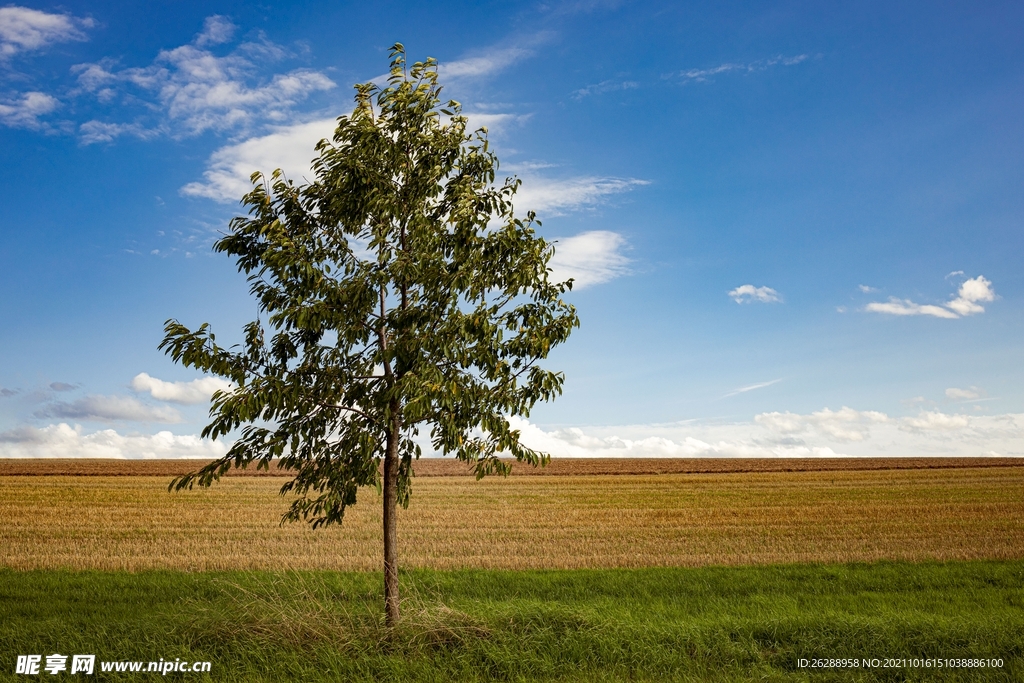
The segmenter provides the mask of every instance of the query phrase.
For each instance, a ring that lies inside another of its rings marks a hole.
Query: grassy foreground
[[[415,570],[402,574],[404,625],[390,636],[381,625],[380,575],[355,572],[97,572],[0,570],[0,680],[31,680],[13,673],[17,654],[94,653],[98,660],[211,660],[211,674],[169,674],[169,679],[233,681],[573,681],[756,680],[799,681],[1024,681],[1024,561],[963,562],[534,571],[466,570]],[[1002,669],[884,667],[885,658],[1002,658]],[[878,667],[813,672],[797,665],[800,658],[881,659]],[[155,680],[156,674],[97,673],[93,676],[40,676],[46,680]]]

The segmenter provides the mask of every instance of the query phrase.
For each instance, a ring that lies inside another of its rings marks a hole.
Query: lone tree
[[[273,460],[295,475],[280,491],[297,496],[281,521],[306,520],[315,528],[340,522],[362,486],[383,488],[384,576],[386,623],[393,627],[399,620],[397,505],[409,505],[413,460],[422,453],[413,437],[427,427],[433,449],[473,464],[477,477],[511,470],[500,454],[537,466],[550,457],[523,445],[507,417],[526,416],[538,400],[551,400],[561,392],[563,375],[537,366],[579,323],[574,307],[560,299],[572,282],[551,283],[547,265],[555,249],[534,233],[535,213],[516,219],[511,201],[521,181],[511,178],[496,186],[497,159],[489,149],[486,128],[470,133],[458,102],[441,103],[436,60],[407,65],[403,45],[394,45],[387,88],[357,84],[354,112],[339,118],[334,137],[317,144],[313,182],[297,185],[277,169],[268,179],[256,172],[252,190],[242,200],[249,213],[231,220],[229,232],[213,248],[237,258],[261,314],[244,328],[244,344],[223,349],[206,323],[194,331],[170,319],[160,347],[178,363],[230,379],[237,388],[214,395],[203,437],[219,438],[241,427],[240,435],[223,458],[171,482],[171,490],[210,485],[232,467],[268,468]]]

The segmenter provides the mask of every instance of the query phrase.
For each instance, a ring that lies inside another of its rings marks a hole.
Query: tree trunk
[[[388,435],[383,470],[383,529],[384,551],[384,585],[386,625],[390,628],[397,627],[400,618],[399,603],[397,529],[396,519],[398,496],[397,487],[399,472],[399,457],[398,453],[399,431],[397,425],[393,425]]]

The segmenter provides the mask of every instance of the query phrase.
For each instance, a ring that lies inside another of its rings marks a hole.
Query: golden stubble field
[[[970,466],[947,468],[817,470],[646,474],[558,474],[477,480],[463,476],[420,476],[415,480],[411,507],[399,517],[400,563],[405,567],[460,568],[581,568],[945,559],[1007,559],[1024,557],[1024,465]],[[208,489],[168,494],[168,476],[138,475],[107,476],[33,475],[22,473],[0,475],[0,565],[18,569],[323,569],[378,570],[381,560],[380,502],[374,490],[363,490],[342,527],[313,531],[302,524],[278,525],[288,501],[276,493],[285,479],[277,477],[228,477]]]

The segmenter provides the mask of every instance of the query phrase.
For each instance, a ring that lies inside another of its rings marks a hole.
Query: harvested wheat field
[[[466,476],[422,477],[414,481],[412,504],[399,517],[400,557],[403,567],[456,568],[558,568],[680,566],[892,560],[1024,558],[1024,465],[1012,461],[998,466],[988,460],[949,468],[720,472],[693,474],[605,474],[475,479]],[[263,476],[225,478],[211,488],[168,494],[168,476],[108,476],[85,476],[8,474],[0,477],[0,566],[15,568],[128,569],[378,569],[381,551],[381,512],[375,491],[362,490],[359,504],[349,510],[343,527],[313,531],[303,524],[278,524],[288,502],[277,493],[283,479]]]

